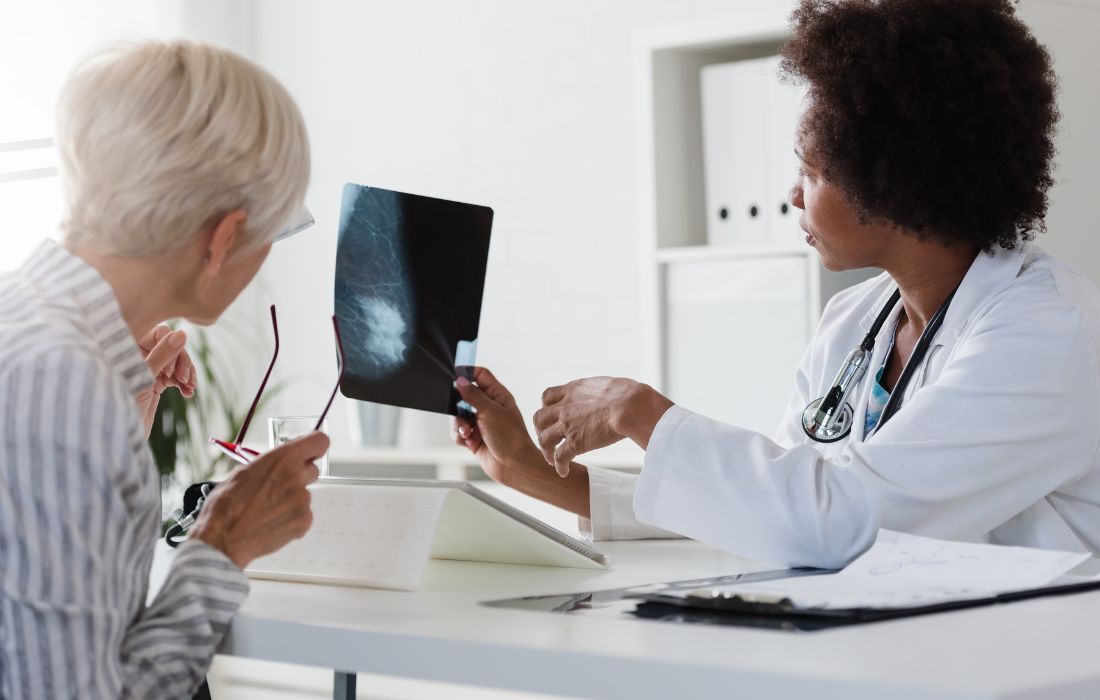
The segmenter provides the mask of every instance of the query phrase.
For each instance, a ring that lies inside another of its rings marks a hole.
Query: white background
[[[289,386],[269,408],[269,413],[309,413],[318,411],[334,375],[329,320],[340,185],[349,181],[484,204],[497,211],[478,358],[512,386],[526,415],[535,410],[543,387],[577,377],[598,374],[641,375],[644,361],[637,169],[645,156],[637,147],[637,89],[632,40],[637,33],[692,21],[735,26],[741,12],[776,0],[527,0],[455,0],[443,1],[297,0],[116,0],[87,3],[57,0],[31,3],[3,2],[0,35],[1,142],[50,134],[53,102],[65,70],[77,57],[110,39],[184,35],[220,42],[258,59],[289,87],[304,111],[313,143],[314,179],[307,199],[318,220],[312,231],[277,246],[257,281],[223,323],[257,338],[252,352],[235,351],[241,395],[247,395],[269,349],[263,308],[276,301],[286,339],[278,373]],[[1091,201],[1097,146],[1091,131],[1100,107],[1093,81],[1095,52],[1072,10],[1086,1],[1029,1],[1021,9],[1054,52],[1062,80],[1063,132],[1060,179],[1045,245],[1100,277],[1100,247],[1085,211]],[[10,268],[36,238],[55,229],[58,210],[44,205],[30,218],[11,219],[0,235],[0,267]],[[339,400],[330,423],[337,445],[348,443],[345,405]]]
[[[277,246],[260,277],[220,325],[257,339],[231,359],[244,403],[269,351],[264,306],[278,302],[284,342],[278,377],[289,384],[267,413],[306,413],[318,410],[333,378],[331,334],[332,280],[340,186],[349,181],[488,205],[497,211],[478,358],[512,386],[526,416],[534,410],[543,387],[583,375],[640,375],[646,358],[641,275],[644,263],[637,171],[649,154],[639,152],[634,36],[685,22],[735,27],[743,10],[784,0],[34,0],[0,0],[0,143],[51,135],[53,103],[65,73],[78,57],[111,39],[185,35],[221,43],[257,59],[287,85],[305,113],[313,144],[314,179],[307,198],[318,224],[307,233]],[[1096,183],[1098,92],[1095,87],[1096,51],[1090,27],[1075,21],[1074,7],[1098,5],[1085,0],[1024,0],[1021,11],[1053,50],[1062,82],[1063,129],[1058,187],[1045,245],[1100,278],[1100,245],[1090,213]],[[12,267],[37,239],[54,232],[59,214],[55,197],[13,213],[16,197],[0,188],[0,270]],[[324,696],[328,673],[290,670],[288,682],[313,684],[301,693]],[[457,690],[389,687],[390,697],[461,697]],[[339,400],[330,421],[336,445],[348,444],[346,406]],[[277,684],[279,670],[266,665],[257,673]],[[264,686],[254,697],[295,697]],[[463,697],[502,697],[506,694],[471,691]]]

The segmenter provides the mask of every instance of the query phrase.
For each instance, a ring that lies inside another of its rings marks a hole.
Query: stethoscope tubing
[[[948,295],[948,296],[933,316],[922,333],[893,390],[874,430],[879,430],[899,409],[904,399],[903,395],[917,369],[922,365],[935,337],[943,323],[948,308],[958,287]]]
[[[847,402],[848,394],[861,383],[876,340],[891,312],[900,299],[900,289],[895,289],[876,317],[871,327],[858,346],[849,356],[830,389],[823,397],[810,403],[802,413],[802,423],[805,434],[816,442],[827,443],[837,442],[850,434],[852,422],[852,410]],[[898,411],[904,399],[904,394],[916,371],[922,364],[944,319],[958,286],[947,297],[934,314],[920,336],[872,432],[877,431]],[[852,368],[853,358],[863,358],[856,367]],[[817,418],[826,415],[824,423]]]

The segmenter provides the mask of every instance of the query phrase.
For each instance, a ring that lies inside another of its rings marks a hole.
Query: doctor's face
[[[867,267],[881,267],[887,248],[891,246],[897,232],[892,226],[860,221],[859,214],[838,187],[829,182],[824,176],[822,164],[816,161],[808,139],[804,138],[796,150],[801,162],[799,173],[790,193],[791,204],[802,210],[800,225],[806,235],[806,242],[817,250],[825,267],[833,271],[857,269]]]

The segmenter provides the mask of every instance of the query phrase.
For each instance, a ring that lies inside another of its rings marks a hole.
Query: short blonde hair
[[[86,246],[104,254],[132,257],[153,257],[178,251],[225,214],[241,208],[248,213],[245,248],[258,248],[270,241],[302,205],[310,171],[309,145],[303,118],[290,94],[270,73],[239,55],[218,47],[183,41],[145,43],[110,49],[82,62],[67,81],[58,109],[57,140],[67,207],[62,229],[66,243]]]

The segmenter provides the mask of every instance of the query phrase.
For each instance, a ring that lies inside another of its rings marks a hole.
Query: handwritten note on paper
[[[714,596],[748,595],[788,597],[797,607],[826,609],[887,608],[912,607],[991,596],[996,594],[1045,586],[1088,559],[1090,555],[1029,548],[953,542],[880,530],[874,546],[837,574],[801,577],[756,584],[735,584],[695,594]]]
[[[311,487],[314,522],[307,536],[292,542],[276,553],[256,560],[246,571],[252,577],[317,582],[406,590],[413,590],[418,586],[428,559],[447,492],[443,489],[415,489],[374,486],[370,488],[318,483]]]

